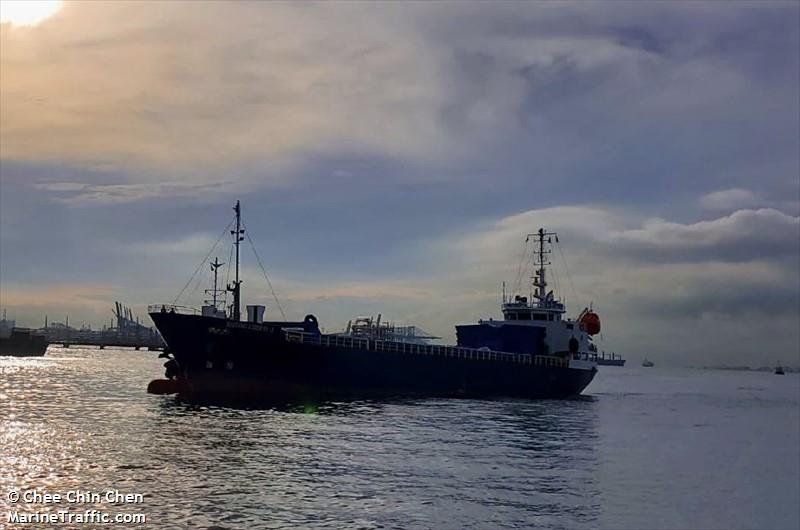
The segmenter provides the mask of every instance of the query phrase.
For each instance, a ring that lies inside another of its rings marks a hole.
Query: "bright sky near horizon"
[[[525,235],[541,226],[558,231],[575,290],[556,254],[562,296],[573,315],[592,302],[603,320],[604,347],[636,360],[647,356],[664,364],[800,364],[800,5],[795,2],[288,3],[268,2],[78,2],[67,0],[35,13],[0,4],[0,305],[27,326],[54,320],[108,324],[114,299],[124,301],[143,317],[147,303],[171,302],[228,221],[234,201],[241,198],[246,222],[290,318],[314,312],[328,330],[343,327],[351,316],[375,313],[452,339],[453,324],[499,315],[500,285],[514,280]],[[276,311],[253,256],[245,254],[245,303],[263,302]],[[199,305],[205,285],[201,282],[185,302]],[[218,254],[228,262],[227,239]]]

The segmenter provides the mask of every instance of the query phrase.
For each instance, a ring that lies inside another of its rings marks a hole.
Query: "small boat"
[[[784,375],[785,373],[783,368],[780,363],[778,363],[774,371],[774,374],[777,375]]]
[[[643,367],[653,367],[654,365],[655,364],[651,361],[647,359],[645,359],[642,364]]]

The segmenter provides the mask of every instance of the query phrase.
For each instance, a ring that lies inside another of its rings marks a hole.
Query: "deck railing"
[[[307,333],[299,331],[285,331],[287,342],[334,347],[344,347],[368,351],[449,357],[465,360],[488,361],[497,361],[540,366],[565,367],[569,366],[569,358],[564,357],[536,355],[458,347],[376,340],[332,335],[323,335]]]
[[[176,313],[190,315],[200,315],[201,311],[196,308],[171,304],[152,304],[148,306],[148,313],[166,312],[171,313]]]

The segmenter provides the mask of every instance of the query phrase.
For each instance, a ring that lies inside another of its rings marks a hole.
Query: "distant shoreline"
[[[744,366],[701,366],[699,367],[690,367],[692,368],[708,370],[718,370],[741,371],[768,372],[773,372],[776,367],[765,366],[754,368],[756,367]],[[800,372],[800,367],[796,366],[783,366],[784,371],[787,373],[795,373]]]

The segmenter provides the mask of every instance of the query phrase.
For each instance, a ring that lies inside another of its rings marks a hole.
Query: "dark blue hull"
[[[342,396],[394,396],[405,395],[479,397],[502,396],[532,398],[552,398],[578,395],[593,379],[596,369],[570,368],[568,359],[488,352],[452,347],[413,345],[329,336],[314,333],[316,322],[251,324],[199,316],[157,312],[150,314],[178,363],[178,375],[190,393],[222,395],[266,399],[315,399]]]

